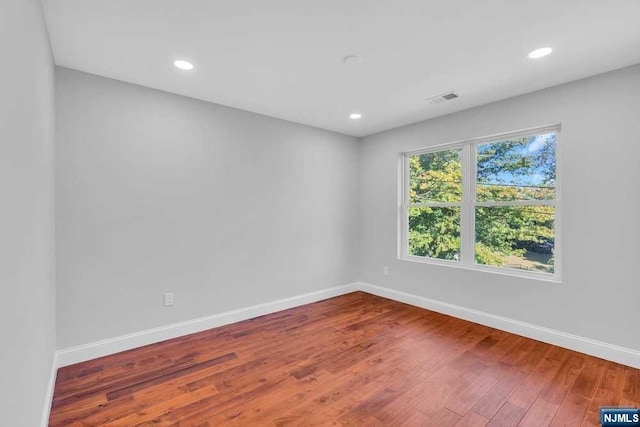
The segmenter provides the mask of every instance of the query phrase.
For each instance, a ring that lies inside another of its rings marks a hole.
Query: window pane
[[[462,168],[460,158],[460,150],[447,150],[435,152],[409,156],[410,174],[410,203],[447,202],[460,202],[462,199]]]
[[[477,145],[477,201],[548,200],[555,200],[556,162],[556,149],[557,133],[549,133],[525,137],[498,141]]]
[[[409,231],[408,254],[410,255],[444,259],[458,261],[460,252],[460,207],[435,208],[427,207],[414,208],[409,208]]]
[[[502,206],[498,207],[477,207],[475,213],[476,240],[475,245],[475,260],[477,264],[492,265],[501,267],[550,273],[554,273],[554,228],[555,208],[551,206]]]

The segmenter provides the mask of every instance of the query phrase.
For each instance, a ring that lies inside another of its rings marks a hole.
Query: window
[[[403,185],[401,209],[401,258],[499,272],[509,272],[524,276],[555,280],[559,279],[558,193],[557,158],[557,146],[560,127],[554,126],[430,148],[403,154]]]

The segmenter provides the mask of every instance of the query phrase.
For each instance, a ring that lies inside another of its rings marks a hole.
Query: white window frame
[[[420,149],[400,153],[399,170],[399,230],[398,259],[406,261],[418,262],[528,278],[551,282],[560,283],[561,279],[562,254],[561,237],[561,170],[560,141],[561,125],[556,124],[498,134],[468,140],[436,145]],[[548,273],[485,265],[475,263],[475,208],[485,206],[555,206],[554,231],[554,273]],[[557,135],[555,151],[556,163],[555,200],[498,201],[480,202],[476,201],[477,167],[477,145],[513,138],[518,138],[553,132]],[[409,224],[408,217],[409,207],[460,207],[461,251],[459,261],[409,255],[408,250]],[[423,204],[409,203],[410,176],[409,161],[410,156],[455,149],[461,150],[460,156],[462,168],[462,201],[451,203],[432,202]]]

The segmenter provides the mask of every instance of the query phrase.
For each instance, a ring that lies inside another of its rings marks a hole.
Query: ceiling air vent
[[[438,104],[445,101],[449,101],[458,98],[458,96],[455,92],[451,91],[452,92],[449,92],[434,96],[426,99],[429,103],[434,104]]]

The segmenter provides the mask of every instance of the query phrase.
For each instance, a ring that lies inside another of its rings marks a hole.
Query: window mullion
[[[461,253],[460,262],[469,265],[473,264],[473,217],[471,214],[472,201],[475,178],[473,173],[472,148],[470,144],[465,144],[462,149],[462,168],[463,172],[462,177],[463,190],[462,205],[460,212],[461,217],[460,220],[461,231],[460,235],[461,243]]]
[[[477,157],[476,144],[469,144],[469,152],[470,164],[469,168],[470,174],[470,183],[471,181],[469,196],[468,212],[470,220],[470,228],[468,238],[468,244],[470,248],[470,257],[469,262],[471,265],[475,264],[475,241],[476,237],[475,226],[475,205],[477,198]]]
[[[481,207],[501,207],[524,206],[556,206],[556,201],[548,199],[543,199],[541,200],[516,200],[496,201],[476,202],[474,206]]]
[[[409,203],[409,207],[414,208],[453,208],[462,207],[462,202],[429,202],[427,203]]]

